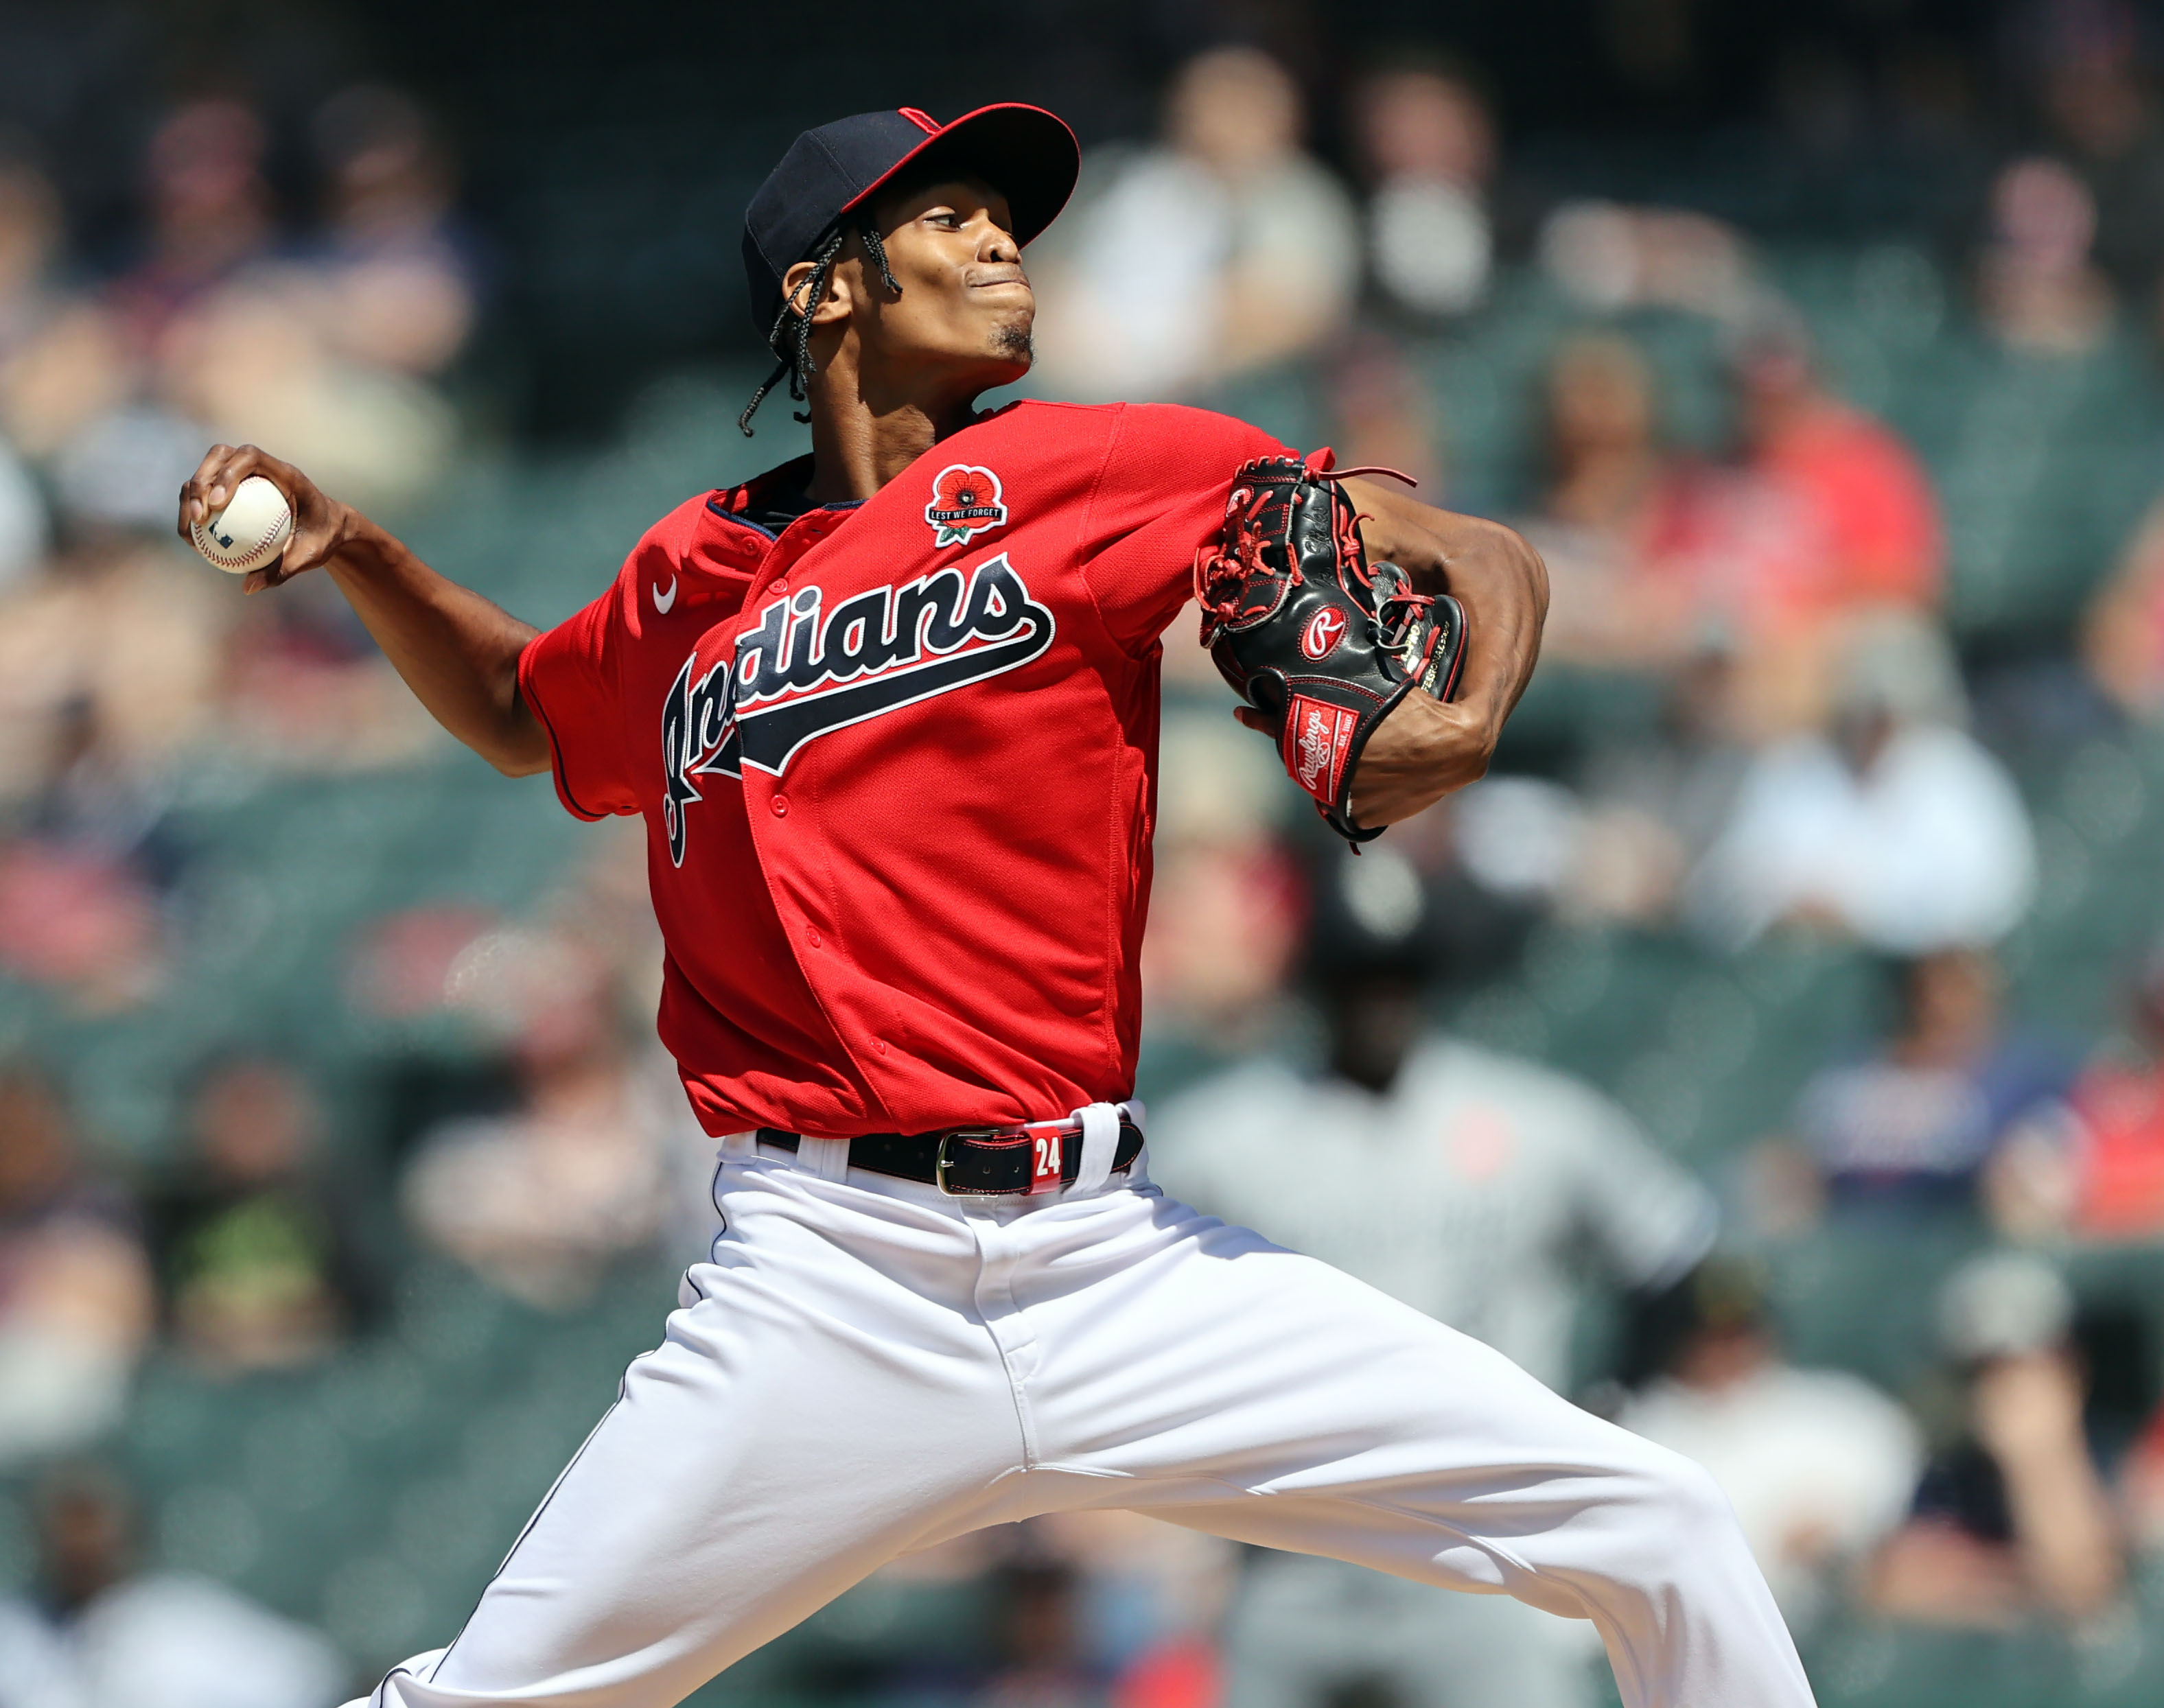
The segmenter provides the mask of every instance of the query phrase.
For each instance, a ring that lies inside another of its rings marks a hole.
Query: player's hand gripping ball
[[[286,495],[270,479],[253,474],[241,481],[223,510],[190,527],[193,547],[207,561],[227,573],[239,574],[265,567],[277,558],[293,531],[293,509]]]

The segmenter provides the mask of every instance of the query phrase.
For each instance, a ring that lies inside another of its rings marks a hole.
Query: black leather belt
[[[1082,1160],[1082,1131],[1079,1121],[1063,1120],[1006,1129],[959,1129],[914,1135],[880,1132],[850,1138],[848,1166],[935,1186],[948,1195],[1025,1195],[1055,1190],[1076,1180]],[[1142,1129],[1121,1119],[1111,1171],[1116,1174],[1130,1169],[1144,1145]],[[801,1143],[800,1134],[764,1127],[757,1131],[758,1142],[796,1152]]]

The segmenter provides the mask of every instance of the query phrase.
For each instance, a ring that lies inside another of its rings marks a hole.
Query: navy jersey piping
[[[706,510],[721,519],[759,532],[770,542],[778,541],[780,535],[737,512],[723,508],[717,495],[710,496],[706,501]],[[813,506],[801,514],[809,515],[817,511],[847,511],[859,507],[869,500],[859,499]]]

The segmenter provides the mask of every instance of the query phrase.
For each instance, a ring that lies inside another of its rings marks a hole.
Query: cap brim
[[[1006,196],[1016,243],[1027,244],[1049,226],[1071,196],[1079,171],[1080,148],[1069,127],[1044,108],[1022,103],[997,103],[972,111],[930,135],[851,201],[841,212],[859,210],[903,174],[941,170],[982,180]]]

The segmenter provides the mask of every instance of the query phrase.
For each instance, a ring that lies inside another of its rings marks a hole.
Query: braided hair
[[[752,417],[775,385],[786,375],[792,401],[807,401],[806,385],[817,370],[810,347],[812,316],[822,301],[843,246],[853,228],[858,234],[885,289],[897,297],[902,291],[893,275],[877,223],[868,214],[849,225],[834,226],[809,256],[813,270],[796,291],[786,296],[766,338],[777,359],[776,365],[758,388],[739,417],[738,427],[744,437],[753,437]],[[796,421],[809,423],[809,413],[794,412]]]

